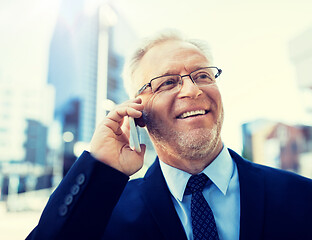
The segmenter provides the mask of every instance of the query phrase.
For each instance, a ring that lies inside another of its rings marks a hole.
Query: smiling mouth
[[[184,119],[190,117],[198,116],[200,115],[204,115],[208,113],[208,110],[194,110],[196,111],[191,111],[185,112],[182,114],[178,116],[177,115],[177,119]]]

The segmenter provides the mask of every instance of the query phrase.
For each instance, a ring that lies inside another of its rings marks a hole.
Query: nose
[[[179,97],[183,98],[184,97],[196,98],[197,97],[202,94],[202,91],[190,77],[191,76],[184,76],[182,79],[180,84],[181,84],[179,92]]]

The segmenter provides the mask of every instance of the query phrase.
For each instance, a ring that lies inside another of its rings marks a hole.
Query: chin
[[[161,134],[157,131],[149,131],[155,145],[160,148],[168,154],[177,156],[177,155],[181,158],[191,160],[198,160],[208,158],[215,152],[221,140],[220,137],[220,132],[216,126],[215,128],[211,129],[196,129],[189,131],[178,131],[180,132],[170,130],[165,134]]]
[[[179,134],[176,143],[177,153],[182,157],[186,159],[193,160],[205,158],[207,157],[216,150],[221,140],[220,137],[220,133],[216,127],[212,129],[196,129],[189,132],[183,134]]]

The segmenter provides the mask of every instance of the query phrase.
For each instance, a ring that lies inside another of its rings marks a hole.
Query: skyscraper
[[[84,13],[84,0],[73,1],[71,0],[64,0],[61,5],[58,19],[55,28],[50,47],[49,71],[48,76],[48,82],[55,86],[56,91],[55,112],[56,117],[61,123],[65,124],[65,114],[71,107],[70,105],[73,99],[77,99],[81,104],[81,108],[78,125],[79,131],[77,131],[77,140],[82,141],[88,141],[90,138],[95,125],[95,111],[97,72],[97,36],[98,32],[97,15],[91,16]]]
[[[122,69],[124,61],[123,51],[128,48],[136,39],[135,35],[119,13],[115,6],[107,1],[103,1],[100,5],[94,5],[94,1],[80,0],[63,0],[50,47],[50,52],[48,82],[55,86],[56,93],[55,112],[55,116],[61,123],[64,133],[73,135],[73,139],[64,141],[64,167],[65,173],[74,161],[73,150],[77,142],[88,142],[90,141],[96,125],[96,121],[102,118],[112,105],[117,104],[127,99],[127,95],[123,87],[122,74]]]

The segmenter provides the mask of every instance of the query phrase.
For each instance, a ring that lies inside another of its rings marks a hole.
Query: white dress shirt
[[[240,216],[240,195],[238,173],[236,165],[225,146],[223,149],[214,161],[202,171],[204,173],[210,178],[213,183],[208,187],[204,187],[203,194],[213,212],[217,227],[220,240],[239,240]],[[160,161],[160,166],[171,194],[174,205],[186,233],[188,240],[193,240],[190,205],[191,205],[191,195],[184,195],[184,191],[191,174],[175,168]]]

